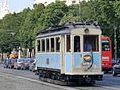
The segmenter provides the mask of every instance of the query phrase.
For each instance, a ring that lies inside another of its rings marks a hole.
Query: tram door
[[[79,35],[75,35],[74,34],[72,43],[73,47],[73,57],[72,55],[73,59],[73,68],[75,71],[78,67],[79,69],[82,62],[82,55],[81,51],[82,47],[82,41],[81,43],[82,37]]]
[[[80,69],[80,64],[82,61],[82,59],[81,46],[82,48],[81,43],[81,36],[79,35],[66,35],[65,44],[66,45],[65,52],[65,73],[69,73],[68,74],[73,72],[71,71],[73,71],[77,72],[78,70],[79,67]]]

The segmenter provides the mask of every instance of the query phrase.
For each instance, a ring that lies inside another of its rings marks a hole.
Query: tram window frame
[[[40,40],[37,40],[37,52],[40,52],[41,51],[40,47],[41,45],[39,44],[41,44]]]
[[[50,51],[50,47],[48,46],[50,45],[49,42],[50,44],[49,38],[46,38],[46,52],[49,52]]]
[[[79,35],[74,36],[74,52],[81,52],[81,42],[80,42],[81,41],[81,37]],[[77,37],[77,38],[75,38],[75,37]],[[79,38],[78,38],[79,37]],[[76,39],[76,40],[75,40]]]
[[[42,46],[41,44],[42,50],[40,51],[45,52],[45,39],[41,39],[41,42]]]
[[[54,52],[55,51],[54,47],[55,48],[54,42],[55,44],[55,42],[54,38],[50,38],[51,45],[50,43],[51,50],[49,51]],[[52,40],[53,40],[53,41],[52,42]]]
[[[56,50],[54,51],[59,52],[60,52],[60,37],[57,37],[55,38]]]
[[[70,52],[71,50],[71,35],[66,35],[66,52]]]
[[[92,50],[92,51],[94,51],[94,52],[99,52],[99,35],[85,35],[83,36],[83,50],[84,52],[88,52]],[[87,45],[87,47],[89,47],[89,50],[88,49],[86,49],[86,45]],[[87,39],[85,40],[85,38]],[[88,45],[88,44],[90,44]],[[90,49],[91,48],[91,50]],[[93,36],[93,37],[92,36]],[[92,38],[91,37],[92,37]],[[94,40],[93,40],[94,39]],[[86,44],[87,43],[87,44]]]

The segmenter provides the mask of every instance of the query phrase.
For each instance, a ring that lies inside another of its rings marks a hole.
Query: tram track
[[[16,78],[26,80],[31,82],[38,83],[42,85],[48,86],[49,87],[58,88],[64,90],[102,90],[100,89],[105,90],[119,90],[119,88],[117,87],[107,86],[101,85],[103,84],[98,84],[98,83],[92,86],[83,86],[85,85],[81,86],[77,85],[69,86],[64,86],[53,84],[51,84],[51,82],[47,80],[47,82],[43,80],[42,81],[38,79],[38,75],[37,77],[36,75],[32,77],[30,76],[28,76],[24,74],[24,75],[17,73],[14,72],[22,72],[17,70],[13,70],[5,69],[5,70],[0,68],[0,74],[1,72],[3,76],[5,73],[5,76],[12,77],[12,78]],[[30,75],[31,71],[30,74],[29,71],[21,71],[27,73],[28,75],[28,72]],[[1,73],[0,75],[1,77]]]

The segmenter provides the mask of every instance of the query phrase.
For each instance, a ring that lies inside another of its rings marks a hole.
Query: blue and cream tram
[[[51,27],[45,30],[39,32],[36,39],[36,66],[39,73],[39,78],[49,78],[53,80],[57,80],[67,82],[71,81],[76,82],[87,82],[92,83],[96,81],[94,80],[102,80],[103,72],[102,74],[101,59],[101,30],[99,26],[92,24],[74,23],[71,24],[67,24],[63,26]]]

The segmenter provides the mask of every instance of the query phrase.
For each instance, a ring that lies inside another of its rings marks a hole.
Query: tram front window
[[[84,41],[84,45],[83,43],[84,47],[84,52],[91,51],[98,51],[99,49],[99,40],[98,35],[84,35],[83,39]]]

